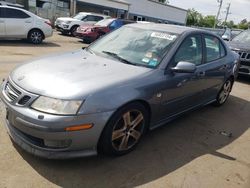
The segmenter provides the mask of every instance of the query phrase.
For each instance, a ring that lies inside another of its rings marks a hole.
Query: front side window
[[[174,57],[173,67],[177,65],[177,63],[181,61],[193,63],[196,65],[200,65],[202,62],[202,40],[200,35],[195,35],[197,36],[190,36],[185,39],[179,48],[177,52]]]
[[[97,16],[88,15],[89,16],[87,16],[81,20],[84,21],[95,21],[95,22],[99,21],[103,19],[103,17]]]
[[[24,12],[20,10],[8,8],[4,8],[5,13],[4,17],[7,18],[11,18],[22,19],[29,18],[30,16]]]
[[[125,63],[129,63],[134,65],[138,65],[150,67],[155,67],[161,63],[161,61],[167,52],[168,52],[172,45],[178,37],[178,35],[173,33],[169,33],[164,31],[156,31],[148,29],[147,30],[139,28],[127,26],[116,30],[108,35],[102,38],[88,48],[97,55],[99,55],[115,59]]]
[[[210,62],[218,59],[225,56],[226,52],[225,54],[225,49],[224,47],[218,38],[213,36],[207,36],[209,35],[205,36],[205,40],[206,54],[206,62]]]

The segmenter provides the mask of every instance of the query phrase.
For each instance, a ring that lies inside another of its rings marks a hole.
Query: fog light
[[[74,131],[85,130],[89,129],[93,127],[93,124],[82,124],[84,125],[79,125],[67,127],[64,129],[67,131]]]
[[[44,145],[51,148],[65,148],[70,146],[71,142],[71,140],[44,140]]]

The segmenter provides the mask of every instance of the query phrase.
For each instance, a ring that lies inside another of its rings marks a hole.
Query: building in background
[[[166,23],[173,24],[184,25],[186,24],[187,16],[187,10],[173,6],[170,5],[165,3],[160,3],[159,1],[153,0],[125,0],[130,3],[131,3],[131,5],[129,11],[129,18],[134,20],[141,21],[148,21],[160,23]]]
[[[5,0],[12,3],[17,3],[23,5],[27,9],[32,12],[42,17],[50,19],[52,22],[58,17],[67,16],[71,16],[79,12],[92,12],[99,13],[112,16],[112,17],[125,18],[137,21],[148,21],[162,23],[169,23],[174,24],[185,25],[187,17],[187,10],[176,7],[170,5],[165,3],[161,3],[156,0]]]

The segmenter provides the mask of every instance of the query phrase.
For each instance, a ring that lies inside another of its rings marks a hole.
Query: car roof
[[[184,26],[168,24],[154,23],[135,23],[133,24],[129,24],[129,27],[134,27],[149,30],[163,31],[167,31],[172,33],[181,34],[185,32],[198,31],[204,32],[202,30],[194,28]]]

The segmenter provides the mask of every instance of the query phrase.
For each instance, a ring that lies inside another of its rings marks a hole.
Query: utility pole
[[[76,0],[70,0],[70,15],[72,16],[76,14]]]
[[[226,24],[227,20],[229,14],[232,14],[229,12],[230,10],[231,3],[229,3],[227,8],[226,9],[226,15],[224,25]]]
[[[223,0],[217,0],[218,4],[219,2],[219,7],[216,17],[214,25],[214,29],[215,28],[218,22],[218,20],[220,13],[223,2]]]

